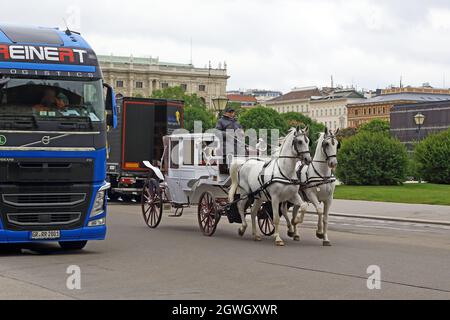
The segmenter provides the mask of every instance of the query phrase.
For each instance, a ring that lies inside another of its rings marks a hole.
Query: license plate
[[[60,231],[35,231],[37,232],[32,232],[31,237],[32,240],[53,240],[58,239],[62,236],[61,235]]]

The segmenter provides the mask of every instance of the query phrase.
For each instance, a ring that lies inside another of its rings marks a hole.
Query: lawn
[[[346,200],[356,200],[382,202],[388,202],[412,204],[448,205],[450,206],[450,185],[420,184],[409,184],[401,186],[389,186],[383,187],[373,186],[338,186],[335,195],[335,199]]]

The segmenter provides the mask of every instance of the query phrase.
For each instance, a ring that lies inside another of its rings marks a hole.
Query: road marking
[[[357,279],[367,281],[367,276],[361,276],[350,274],[340,273],[323,270],[300,267],[280,264],[262,261],[257,261],[260,263],[273,266],[288,268],[293,269],[310,272],[325,274],[338,276]],[[391,281],[382,280],[381,282],[385,284],[389,284],[412,288],[439,292],[446,293],[450,293],[450,290],[435,288],[404,283]]]

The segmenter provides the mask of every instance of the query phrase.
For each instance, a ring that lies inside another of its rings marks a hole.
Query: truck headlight
[[[105,212],[105,204],[106,192],[111,186],[109,183],[101,188],[100,189],[97,194],[94,201],[90,216],[92,218],[101,214]]]

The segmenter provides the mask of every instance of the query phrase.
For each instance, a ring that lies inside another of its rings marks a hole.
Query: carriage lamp
[[[421,130],[423,125],[424,125],[426,118],[422,113],[418,113],[414,118],[416,124],[418,128],[418,141],[420,141],[421,135]]]
[[[229,100],[228,98],[224,97],[219,97],[212,99],[214,111],[218,113],[220,113],[225,110],[228,104]]]

